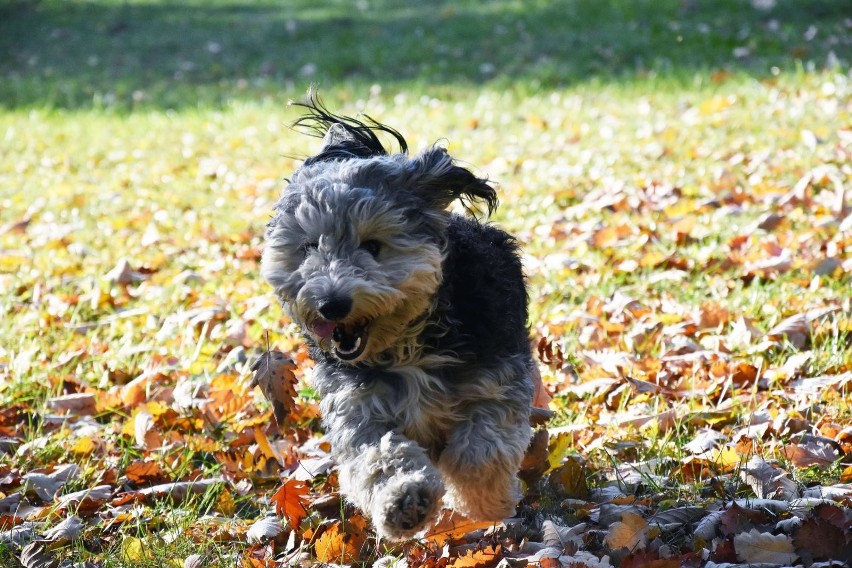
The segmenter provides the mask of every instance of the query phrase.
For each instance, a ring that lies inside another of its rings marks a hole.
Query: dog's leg
[[[481,383],[483,392],[487,392],[490,385],[498,395],[492,400],[482,400],[469,404],[465,420],[457,425],[448,438],[448,443],[437,462],[447,484],[447,499],[452,507],[471,519],[496,521],[514,515],[516,505],[522,496],[520,481],[517,474],[531,438],[529,419],[532,384],[527,380],[498,380],[496,386],[494,382]],[[516,364],[505,367],[503,376],[519,373],[526,375],[527,366]]]
[[[422,447],[397,432],[387,432],[375,443],[361,445],[357,451],[339,455],[339,476],[341,491],[357,506],[371,516],[379,537],[397,540],[411,538],[433,522],[439,511],[444,491],[444,486],[439,473],[433,465]]]

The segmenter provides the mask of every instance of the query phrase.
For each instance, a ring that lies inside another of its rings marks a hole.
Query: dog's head
[[[410,159],[406,143],[399,133],[366,117],[366,122],[330,114],[315,96],[309,94],[308,103],[302,104],[309,112],[296,123],[324,136],[321,152],[307,159],[293,175],[266,230],[266,240],[261,269],[292,318],[322,350],[347,363],[382,361],[382,354],[413,338],[411,331],[428,314],[442,280],[441,267],[446,247],[447,209],[453,201],[460,200],[468,210],[482,202],[490,213],[496,206],[496,192],[487,182],[456,164],[444,148],[432,147]],[[382,131],[396,139],[402,151],[390,155],[376,135]]]

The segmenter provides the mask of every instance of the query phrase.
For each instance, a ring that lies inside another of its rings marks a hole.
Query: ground
[[[0,445],[0,564],[31,567],[84,561],[96,566],[263,566],[405,560],[409,565],[492,566],[503,560],[545,566],[708,566],[739,562],[807,566],[851,557],[852,412],[848,404],[852,369],[852,125],[849,66],[851,18],[840,1],[489,2],[284,2],[73,2],[14,0],[0,4]],[[364,517],[341,502],[319,423],[305,349],[258,274],[263,229],[286,178],[320,143],[288,128],[297,113],[285,103],[315,82],[331,108],[350,114],[362,111],[401,130],[414,150],[436,142],[497,183],[501,206],[492,220],[520,237],[530,289],[530,334],[555,416],[543,427],[524,470],[525,496],[517,520],[487,527],[449,519],[427,539],[394,547],[374,541]],[[295,359],[296,405],[278,429],[261,391],[250,386],[252,359],[275,348]]]

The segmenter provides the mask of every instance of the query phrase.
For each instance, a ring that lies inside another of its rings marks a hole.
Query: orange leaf
[[[424,538],[431,540],[441,547],[449,542],[457,540],[466,534],[476,530],[493,527],[494,522],[472,521],[461,515],[452,511],[444,509],[437,521],[425,535]]]
[[[271,500],[275,505],[277,514],[285,517],[293,529],[298,529],[299,525],[307,513],[304,506],[309,501],[305,496],[309,493],[309,489],[307,485],[302,482],[291,479],[282,484],[282,486],[272,495]]]
[[[364,531],[366,524],[361,517],[361,521],[345,523],[336,523],[322,533],[315,543],[315,553],[318,560],[323,563],[352,564],[360,559],[361,551],[367,537]]]
[[[497,565],[502,557],[501,550],[502,546],[498,545],[495,547],[490,546],[480,550],[472,550],[467,554],[456,559],[447,566],[450,568],[489,568]]]

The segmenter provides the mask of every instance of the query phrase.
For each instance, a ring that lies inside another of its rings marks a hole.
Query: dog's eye
[[[300,249],[303,255],[303,256],[307,257],[309,253],[318,248],[318,244],[311,242],[313,243],[308,243],[301,245]]]
[[[375,258],[377,258],[381,250],[381,244],[379,241],[370,239],[362,242],[360,248],[366,251],[370,254]]]

